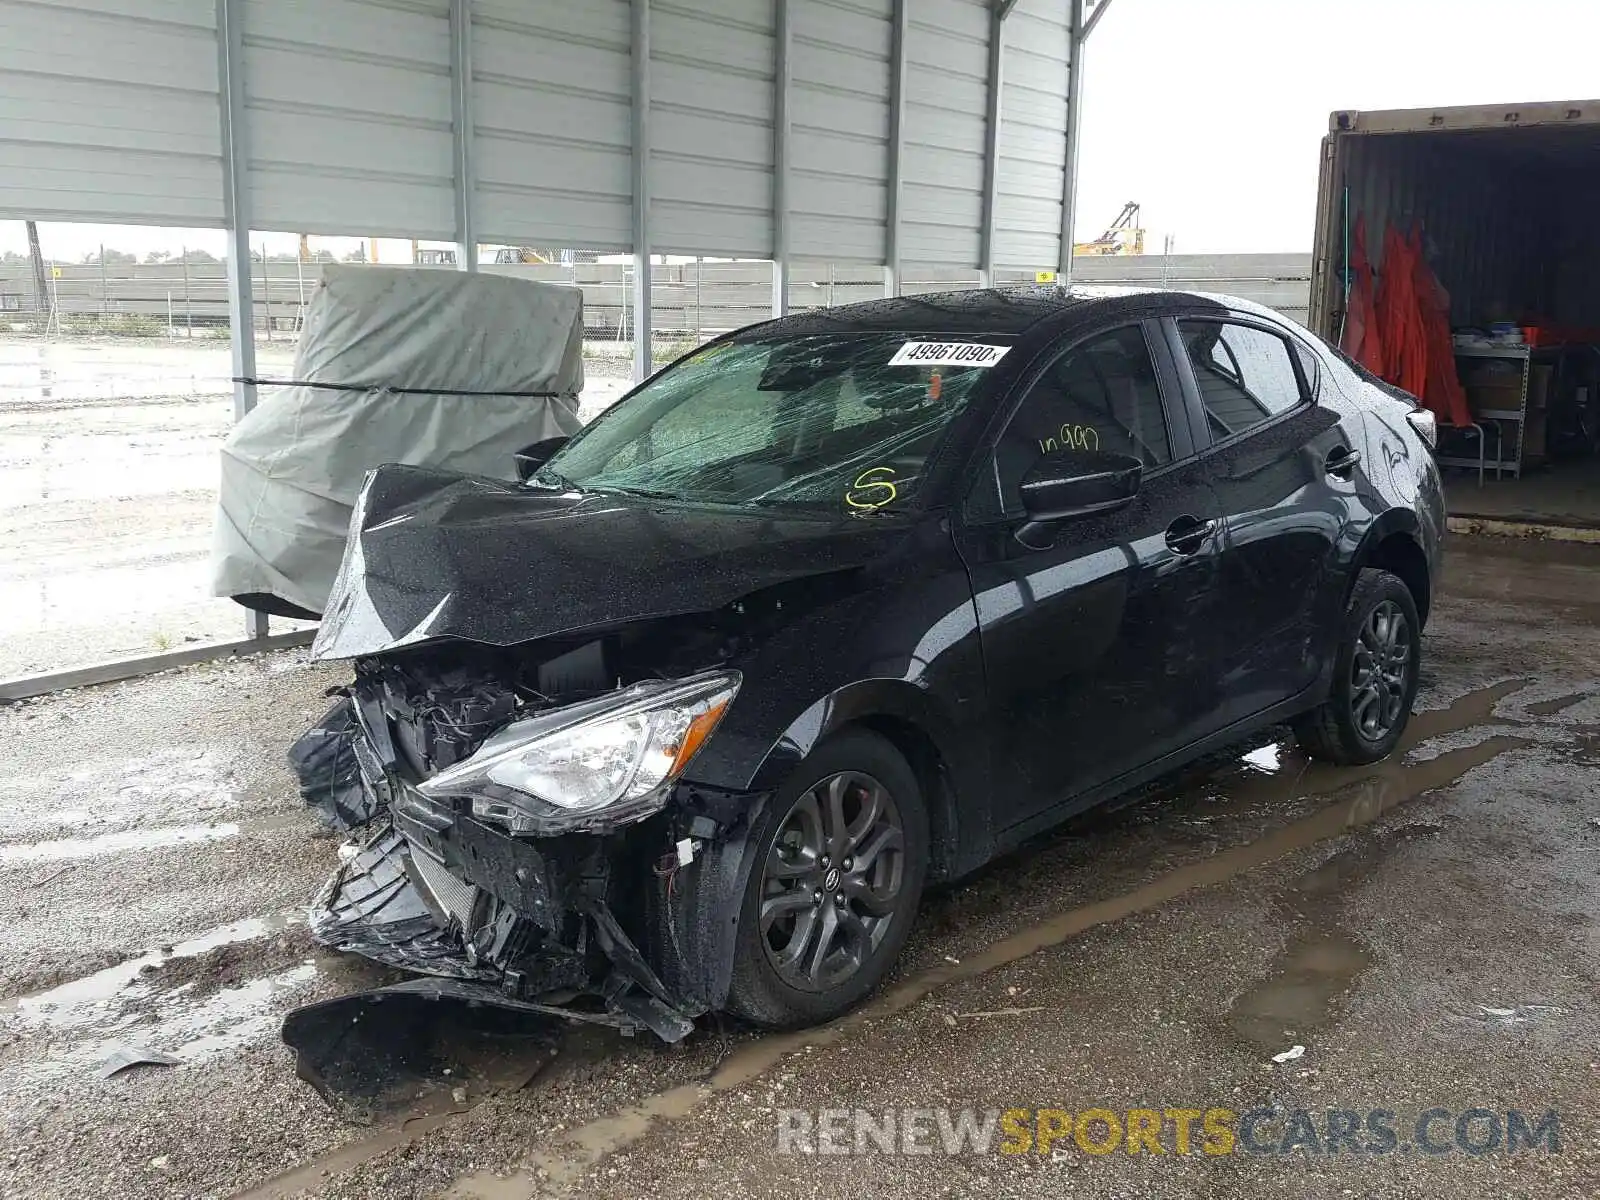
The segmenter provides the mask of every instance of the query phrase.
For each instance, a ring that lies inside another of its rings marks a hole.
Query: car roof
[[[1021,335],[1043,322],[1070,316],[1086,317],[1104,309],[1104,315],[1136,316],[1156,308],[1185,307],[1228,309],[1275,317],[1270,311],[1248,301],[1200,292],[1150,288],[1078,285],[1041,285],[1004,288],[972,289],[887,298],[828,308],[815,308],[750,327],[741,333],[763,338],[803,336],[830,333],[870,332]]]

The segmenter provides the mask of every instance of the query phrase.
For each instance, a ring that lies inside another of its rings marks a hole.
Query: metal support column
[[[632,237],[634,253],[633,300],[635,321],[634,340],[634,381],[639,382],[651,375],[652,277],[650,226],[650,0],[632,0],[632,36],[631,51],[632,83]]]
[[[243,74],[243,0],[216,0],[215,9],[219,63],[219,102],[224,213],[227,230],[226,256],[235,421],[241,419],[256,405],[256,368],[250,235],[250,216],[245,92]],[[266,614],[250,610],[246,619],[246,633],[249,638],[266,638],[269,626]]]
[[[458,270],[476,271],[478,267],[476,220],[475,127],[473,107],[472,0],[450,0],[449,12],[451,55],[453,167],[455,215],[456,254]]]
[[[1084,39],[1092,34],[1097,25],[1111,5],[1112,0],[1098,0],[1084,27]]]
[[[1072,279],[1075,212],[1080,139],[1084,49],[1091,23],[1086,23],[1086,0],[1070,0],[1069,67],[1063,187],[1058,282],[1062,286],[1070,285]],[[1102,0],[1096,20],[1110,0]]]
[[[887,177],[886,240],[886,295],[900,295],[902,288],[902,227],[904,123],[907,68],[907,42],[909,23],[909,0],[893,0],[890,93],[889,158]]]
[[[789,0],[774,0],[775,29],[773,151],[773,221],[772,316],[779,317],[787,314],[789,305],[789,264],[790,242],[789,214],[790,176],[790,134],[791,46]]]
[[[998,209],[998,183],[1003,84],[1004,38],[1005,21],[1017,0],[998,0],[992,5],[990,18],[984,165],[983,219],[980,234],[980,252],[979,259],[980,279],[982,287],[993,287],[995,279],[995,246]]]

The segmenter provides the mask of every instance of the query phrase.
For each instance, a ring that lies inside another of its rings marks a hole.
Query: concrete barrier
[[[60,265],[51,281],[52,298],[67,325],[102,326],[112,332],[162,334],[171,326],[183,330],[227,326],[226,271],[221,263],[171,263]],[[1078,282],[1132,286],[1187,288],[1233,294],[1262,303],[1297,321],[1306,321],[1310,281],[1310,255],[1250,254],[1078,258],[1073,268]],[[771,267],[764,262],[691,262],[656,267],[652,291],[653,328],[659,338],[699,339],[768,318],[771,310]],[[485,271],[578,286],[585,292],[586,324],[591,336],[629,339],[631,268],[623,264],[524,264],[485,266]],[[305,305],[321,280],[321,263],[288,260],[252,264],[257,327],[291,332],[298,329]],[[882,269],[857,265],[797,264],[791,271],[790,310],[843,305],[882,297]],[[0,263],[0,319],[37,319],[39,313],[28,263]],[[902,288],[908,295],[978,286],[976,271],[910,268]],[[1032,273],[1004,272],[1001,284],[1032,283]]]

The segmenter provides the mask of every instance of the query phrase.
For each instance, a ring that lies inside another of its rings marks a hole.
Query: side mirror
[[[532,444],[515,453],[514,457],[520,482],[526,482],[560,450],[566,445],[570,438],[565,435],[557,435]]]
[[[1029,521],[1019,535],[1024,535],[1038,526],[1074,517],[1109,511],[1124,506],[1133,500],[1139,491],[1143,466],[1139,459],[1119,453],[1096,451],[1062,451],[1041,457],[1024,475],[1020,484],[1021,500]]]

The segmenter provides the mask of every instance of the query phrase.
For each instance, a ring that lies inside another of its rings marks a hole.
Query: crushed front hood
[[[635,620],[711,611],[770,585],[864,565],[879,555],[896,532],[892,523],[742,511],[593,493],[553,493],[482,478],[407,466],[384,466],[370,474],[355,507],[350,539],[312,653],[318,659],[354,658],[438,639],[460,639],[500,646],[612,627]]]

